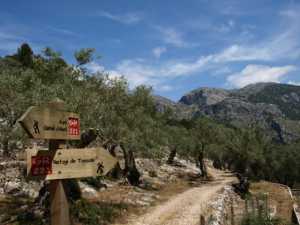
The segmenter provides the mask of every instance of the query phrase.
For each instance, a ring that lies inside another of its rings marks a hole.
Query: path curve
[[[227,185],[235,180],[235,178],[218,170],[210,169],[210,173],[215,177],[214,181],[200,186],[192,188],[184,192],[173,197],[166,202],[160,205],[156,206],[152,208],[145,214],[139,217],[135,216],[129,218],[127,225],[199,225],[200,214],[206,209],[207,203],[215,197],[217,193],[223,189]]]

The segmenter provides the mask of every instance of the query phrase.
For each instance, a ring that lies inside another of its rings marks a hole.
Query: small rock
[[[34,189],[29,188],[25,190],[24,189],[24,194],[28,196],[29,196],[29,197],[34,199],[38,197],[39,193],[39,192],[34,190]]]
[[[5,192],[9,194],[12,194],[17,192],[20,191],[21,187],[21,184],[18,182],[13,181],[9,181],[5,183],[4,188]]]
[[[141,201],[142,200],[137,200],[136,203],[137,204],[141,206],[148,206],[151,204],[149,202]]]
[[[95,189],[88,185],[81,182],[79,182],[79,184],[81,191],[83,199],[84,198],[86,198],[91,199],[89,198],[94,198],[98,197],[98,193]]]
[[[22,210],[27,210],[28,209],[28,205],[23,205],[19,208]]]
[[[170,177],[169,175],[168,181],[169,181],[173,182],[177,180],[177,176],[173,175],[171,175]]]
[[[36,216],[34,217],[42,218],[44,213],[41,209],[35,209],[33,212],[33,214]]]
[[[105,191],[106,190],[108,189],[106,187],[102,187],[98,190],[101,192]]]

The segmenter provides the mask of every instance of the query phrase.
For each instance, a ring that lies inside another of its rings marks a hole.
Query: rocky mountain
[[[200,107],[217,104],[218,103],[229,97],[230,97],[230,91],[224,90],[225,89],[209,88],[199,88],[185,95],[181,98],[179,102],[186,105],[197,105]]]
[[[207,116],[215,119],[221,122],[233,125],[239,127],[255,123],[262,127],[273,139],[279,142],[289,142],[300,138],[300,87],[286,84],[270,83],[259,83],[252,84],[240,89],[229,90],[213,88],[200,88],[192,91],[186,94],[176,103],[166,99],[162,101],[156,96],[157,105],[160,106],[160,110],[169,107],[173,110],[178,118],[193,118],[201,116]]]
[[[172,111],[177,119],[191,119],[195,111],[196,112],[198,108],[199,107],[192,105],[187,105],[183,103],[179,102],[177,103],[167,98],[160,96],[154,96],[155,103],[156,105],[156,109],[160,112],[165,112],[169,109]]]

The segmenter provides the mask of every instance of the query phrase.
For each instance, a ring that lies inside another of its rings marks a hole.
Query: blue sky
[[[91,0],[87,1],[69,0],[34,1],[30,0],[2,1],[0,11],[0,55],[12,54],[22,42],[28,42],[33,48],[35,52],[40,52],[44,47],[48,46],[61,52],[69,63],[74,63],[73,52],[81,48],[92,47],[101,58],[95,60],[87,66],[92,71],[106,71],[114,78],[124,76],[128,79],[131,87],[142,84],[150,85],[154,88],[154,93],[177,100],[186,92],[199,87],[239,88],[251,83],[272,81],[300,85],[300,0],[188,0],[184,1],[180,0],[118,0]]]

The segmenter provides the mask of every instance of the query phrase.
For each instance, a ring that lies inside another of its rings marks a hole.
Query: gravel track
[[[199,225],[200,214],[205,211],[208,202],[214,198],[218,192],[220,192],[224,187],[226,185],[234,181],[234,178],[227,173],[222,172],[214,169],[210,169],[210,173],[216,178],[212,182],[202,185],[198,187],[194,187],[180,194],[176,195],[167,201],[161,204],[154,207],[150,208],[146,214],[139,216],[133,216],[129,218],[127,225]]]

